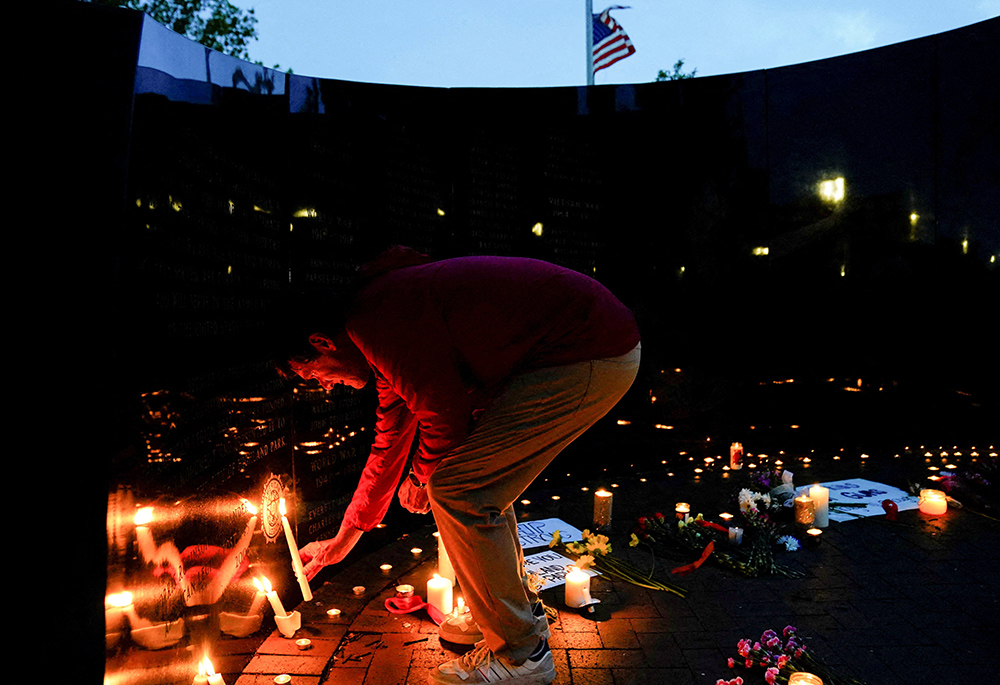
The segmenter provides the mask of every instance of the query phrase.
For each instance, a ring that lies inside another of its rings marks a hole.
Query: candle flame
[[[199,674],[211,677],[212,676],[216,675],[212,664],[208,657],[205,657],[202,662],[199,663]]]
[[[119,608],[123,608],[132,604],[132,593],[126,591],[124,592],[112,594],[107,596],[105,601],[108,606]]]
[[[242,501],[246,510],[252,515],[254,516],[257,514],[257,510],[255,506],[248,500],[244,498]]]
[[[253,578],[253,583],[257,589],[259,591],[263,592],[264,588],[261,582],[257,578]]]
[[[135,525],[140,526],[147,525],[152,521],[153,511],[153,507],[142,507],[137,512],[135,516]]]
[[[269,593],[273,591],[271,585],[269,581],[266,577],[262,577],[263,588],[265,592]]]
[[[286,516],[286,509],[285,500],[284,498],[280,498],[279,503],[279,511],[281,516]]]

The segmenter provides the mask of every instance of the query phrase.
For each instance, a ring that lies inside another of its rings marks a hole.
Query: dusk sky
[[[259,39],[250,45],[250,58],[304,75],[365,82],[444,87],[540,87],[585,84],[585,2],[581,0],[373,0],[349,2],[339,0],[235,0],[238,7],[255,9]],[[634,0],[612,14],[631,37],[637,53],[596,74],[596,84],[649,82],[680,59],[699,76],[772,68],[851,53],[948,31],[1000,15],[1000,0],[739,0],[701,0],[683,3],[673,0]],[[595,0],[593,8],[596,14],[609,5]]]

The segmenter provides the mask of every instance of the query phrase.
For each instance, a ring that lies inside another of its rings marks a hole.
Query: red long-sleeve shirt
[[[430,262],[406,249],[391,253],[366,270],[374,278],[361,290],[348,316],[346,331],[375,371],[379,402],[375,442],[345,519],[346,525],[368,531],[383,518],[402,474],[414,439],[419,439],[412,470],[425,483],[440,460],[469,434],[475,419],[508,379],[521,372],[623,355],[640,342],[634,315],[602,285],[586,275],[545,262],[523,258],[469,257]]]

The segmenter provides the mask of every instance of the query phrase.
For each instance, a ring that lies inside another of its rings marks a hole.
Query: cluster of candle
[[[800,526],[807,527],[826,528],[829,524],[829,489],[818,485],[813,485],[806,494],[794,498],[794,521]]]

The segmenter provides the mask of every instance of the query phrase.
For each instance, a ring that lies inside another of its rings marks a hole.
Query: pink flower
[[[796,658],[801,658],[805,651],[805,647],[804,647],[797,649],[794,654],[795,659]]]
[[[783,631],[783,635],[786,639],[791,635],[798,631],[796,628],[788,624]]]
[[[790,657],[786,655],[780,655],[777,660],[777,667],[780,669],[785,667],[790,659]]]
[[[773,667],[767,669],[765,673],[765,679],[768,685],[772,685],[775,683],[775,679],[778,673],[778,669]]]
[[[748,657],[745,661],[745,666],[748,670],[749,669],[753,668],[753,660],[749,658]]]
[[[775,631],[769,629],[762,634],[761,639],[762,642],[769,642],[771,639],[776,637]]]
[[[750,652],[750,645],[749,640],[744,639],[739,641],[738,646],[738,654],[743,657],[749,656]]]
[[[733,668],[735,667],[735,663],[734,659],[730,657],[729,659],[728,657],[728,666],[729,668]]]
[[[766,644],[768,648],[773,650],[781,645],[781,640],[776,636],[768,640]]]
[[[752,649],[755,653],[762,650],[761,644],[759,642],[755,642]]]

